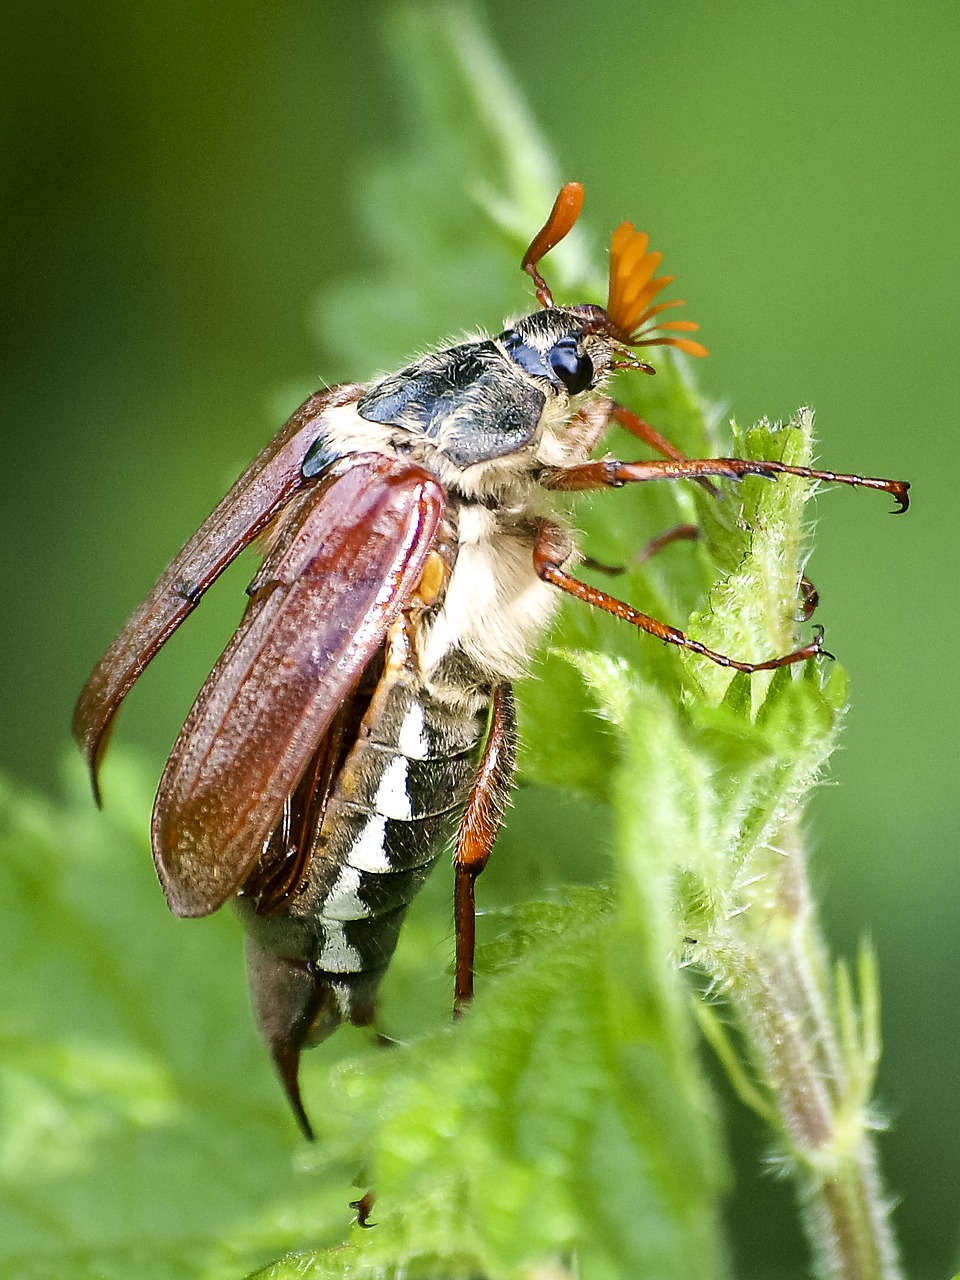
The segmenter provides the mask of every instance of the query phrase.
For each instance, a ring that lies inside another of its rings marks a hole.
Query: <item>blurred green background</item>
[[[848,954],[866,931],[879,949],[886,1045],[878,1096],[893,1128],[880,1147],[911,1274],[942,1275],[957,1262],[960,1166],[955,1122],[959,1048],[957,677],[943,665],[958,634],[955,399],[960,207],[960,8],[943,0],[838,6],[826,0],[669,5],[488,3],[477,6],[560,158],[564,176],[583,180],[595,239],[627,216],[653,233],[711,350],[700,384],[743,422],[815,406],[823,465],[912,480],[914,509],[897,521],[874,496],[835,491],[819,499],[817,549],[811,564],[829,644],[852,674],[853,705],[842,748],[813,808],[814,873],[832,948]],[[97,0],[73,9],[39,3],[6,16],[2,72],[4,304],[0,314],[4,440],[1,766],[41,790],[55,790],[73,701],[92,664],[166,561],[300,397],[345,372],[315,335],[315,299],[349,272],[376,267],[358,230],[364,157],[418,148],[414,122],[401,101],[378,5],[124,3]],[[147,752],[156,770],[238,607],[224,592],[138,687],[116,737]],[[730,1102],[737,1167],[731,1210],[741,1274],[755,1274],[794,1249],[790,1192],[756,1172],[760,1138]],[[503,313],[525,305],[521,277]],[[477,319],[464,295],[457,325]]]

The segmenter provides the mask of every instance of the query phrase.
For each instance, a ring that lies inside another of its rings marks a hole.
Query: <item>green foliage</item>
[[[499,946],[498,974],[486,977],[478,1004],[455,1030],[440,1030],[391,1060],[344,1064],[331,1077],[321,1101],[321,1157],[355,1149],[359,1136],[376,1154],[370,1174],[378,1189],[377,1232],[353,1242],[365,1266],[393,1266],[399,1274],[450,1274],[466,1251],[477,1273],[496,1277],[524,1274],[522,1263],[577,1254],[582,1276],[612,1276],[647,1267],[661,1276],[688,1274],[710,1257],[715,1224],[708,1200],[690,1190],[709,1187],[715,1162],[708,1143],[673,1148],[669,1135],[691,1134],[690,1116],[666,1050],[662,1008],[653,990],[640,1002],[636,985],[647,981],[629,958],[636,941],[621,931],[603,893],[594,890],[521,912],[507,947]],[[438,1272],[427,1268],[430,1254],[438,1255]]]
[[[12,926],[3,936],[3,1133],[0,1152],[6,1210],[0,1246],[0,1271],[25,1277],[229,1275],[299,1243],[337,1240],[345,1228],[352,1175],[365,1162],[379,1190],[375,1232],[356,1230],[348,1248],[279,1266],[269,1274],[394,1274],[363,1268],[405,1266],[405,1275],[519,1275],[522,1259],[582,1248],[582,1275],[615,1276],[628,1259],[655,1261],[658,1274],[686,1274],[710,1255],[715,1228],[708,1192],[716,1177],[715,1156],[691,1119],[677,1080],[697,1095],[690,1055],[671,1061],[661,1000],[604,893],[589,889],[515,914],[508,938],[480,955],[487,978],[476,1007],[458,1028],[437,1030],[406,1049],[348,1057],[310,1091],[321,1137],[317,1154],[289,1164],[291,1130],[246,1012],[237,931],[227,918],[187,927],[165,920],[146,845],[147,795],[142,777],[120,761],[107,770],[108,814],[93,813],[79,765],[71,768],[68,800],[60,807],[5,799],[0,819],[2,890]]]
[[[83,1277],[233,1277],[289,1248],[293,1240],[336,1239],[349,1214],[340,1183],[306,1180],[292,1169],[285,1117],[249,1025],[237,927],[229,916],[181,929],[167,916],[153,872],[148,845],[149,793],[141,771],[114,760],[107,771],[107,811],[96,813],[79,760],[71,764],[67,797],[60,805],[4,794],[0,800],[0,892],[5,909],[0,947],[0,1115],[0,1274],[24,1280]]]
[[[374,267],[350,273],[340,289],[325,289],[318,308],[318,327],[323,349],[331,355],[331,380],[341,381],[395,368],[418,350],[477,325],[499,330],[506,309],[529,309],[529,281],[517,268],[533,229],[540,225],[560,185],[557,166],[510,78],[467,7],[455,4],[396,4],[387,10],[383,41],[398,57],[418,148],[398,154],[362,158],[354,219],[372,253]],[[553,278],[582,298],[590,274],[582,233],[576,230],[551,257]]]
[[[845,693],[843,673],[818,662],[749,680],[668,648],[581,606],[568,607],[522,696],[521,810],[539,788],[566,788],[589,798],[614,830],[615,891],[592,885],[554,893],[488,920],[477,1002],[455,1028],[425,1014],[411,1043],[377,1054],[346,1031],[305,1065],[307,1099],[320,1141],[291,1164],[290,1130],[245,1009],[238,931],[227,917],[197,925],[166,921],[149,864],[145,784],[123,761],[108,772],[105,817],[80,798],[77,769],[62,807],[5,802],[2,832],[3,964],[0,1172],[9,1209],[0,1236],[0,1271],[21,1276],[227,1276],[270,1263],[260,1276],[593,1278],[718,1276],[725,1269],[716,1209],[725,1174],[709,1096],[700,1074],[687,994],[676,969],[684,950],[711,974],[735,948],[729,924],[758,905],[776,878],[778,833],[793,819],[831,749]],[[498,326],[502,310],[526,302],[517,261],[558,186],[548,150],[467,10],[454,5],[392,9],[391,43],[403,48],[423,141],[420,153],[367,164],[358,201],[377,269],[324,300],[319,325],[339,380],[389,366],[468,320]],[[806,487],[798,482],[751,479],[719,498],[693,486],[647,485],[587,501],[577,512],[591,556],[627,566],[616,590],[657,617],[686,619],[697,638],[739,657],[767,656],[793,647]],[[621,395],[694,456],[716,451],[713,416],[696,391],[686,363],[660,356],[657,378],[624,380]],[[549,277],[561,299],[602,296],[579,231],[549,259]],[[750,456],[804,460],[810,453],[810,415],[781,430],[762,426],[735,441]],[[436,982],[437,938],[415,914],[397,968],[416,992]],[[629,562],[646,537],[694,518],[706,533],[700,545],[678,544],[640,568]],[[875,1039],[870,1018],[861,1029],[846,979],[841,1002],[851,1061]],[[346,1230],[348,1198],[376,1186],[375,1231]],[[760,1109],[774,1110],[731,1048],[727,1064]],[[857,1077],[861,1106],[873,1077],[865,1068]],[[541,850],[541,862],[560,865],[564,851]]]

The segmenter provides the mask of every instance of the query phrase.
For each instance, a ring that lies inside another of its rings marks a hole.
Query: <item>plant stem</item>
[[[750,881],[751,894],[712,929],[695,957],[709,975],[714,990],[723,992],[736,1016],[742,1036],[764,1095],[761,1115],[774,1121],[785,1150],[785,1167],[797,1181],[805,1227],[814,1255],[817,1274],[830,1280],[896,1280],[900,1273],[871,1133],[876,1126],[868,1107],[878,1054],[872,966],[868,955],[861,966],[863,1012],[858,1018],[845,974],[838,976],[836,996],[831,989],[795,822],[782,831],[777,850],[769,850],[766,873]]]

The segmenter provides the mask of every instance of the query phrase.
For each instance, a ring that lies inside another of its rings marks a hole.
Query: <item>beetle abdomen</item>
[[[325,1018],[309,1038],[328,1033],[339,1021],[370,1022],[376,989],[393,954],[406,910],[455,832],[476,776],[478,755],[486,727],[486,710],[466,714],[434,699],[423,686],[412,649],[400,623],[388,640],[385,664],[353,742],[336,777],[301,883],[279,908],[258,915],[254,898],[238,898],[238,906],[257,953],[308,968],[315,986],[330,994],[324,1005]]]
[[[330,974],[364,973],[385,967],[393,953],[405,911],[453,835],[476,774],[476,751],[484,726],[474,718],[463,718],[425,700],[413,704],[433,727],[458,740],[458,750],[442,757],[416,760],[380,742],[358,740],[347,759],[329,803],[304,888],[289,914],[315,929],[315,952],[310,958],[318,969]]]

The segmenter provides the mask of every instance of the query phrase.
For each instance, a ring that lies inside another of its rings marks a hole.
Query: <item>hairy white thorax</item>
[[[518,521],[506,512],[474,504],[460,506],[457,557],[439,612],[423,627],[420,656],[421,668],[429,688],[443,659],[453,650],[461,651],[493,684],[515,679],[526,672],[533,647],[550,620],[559,594],[538,577],[533,566],[534,529],[529,522]]]

